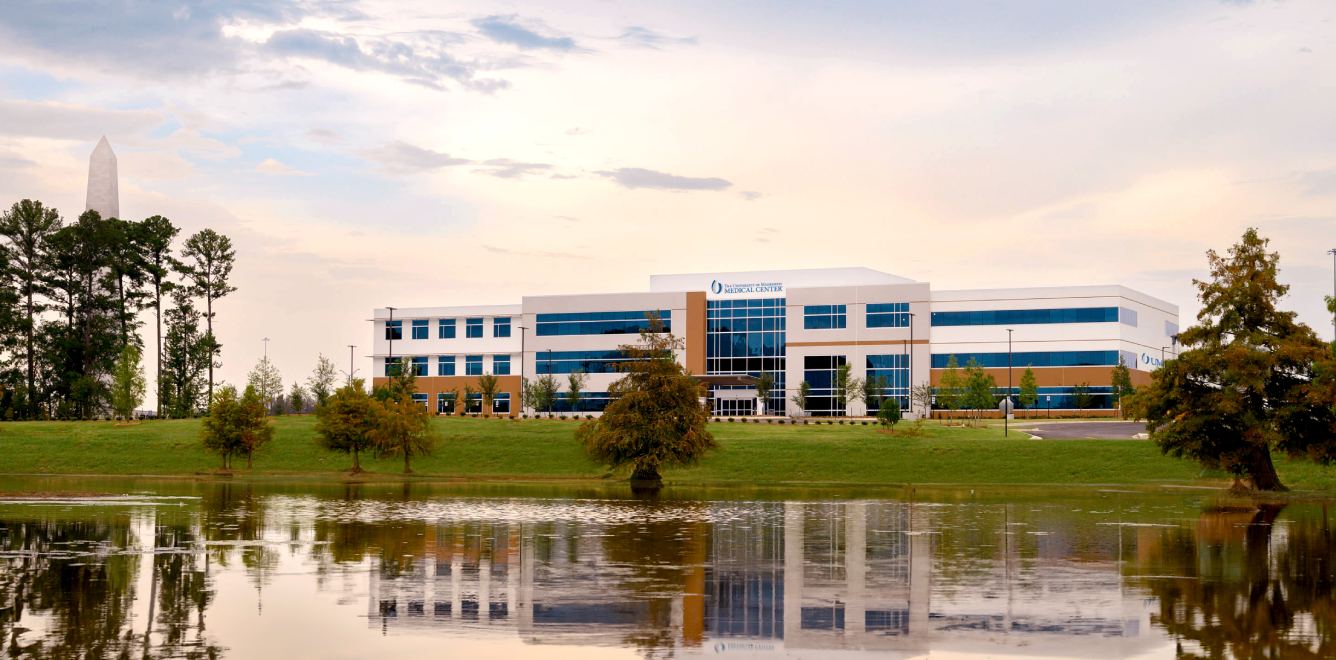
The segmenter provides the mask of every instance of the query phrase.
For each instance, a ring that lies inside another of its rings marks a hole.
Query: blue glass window
[[[402,320],[391,320],[386,322],[385,329],[385,340],[402,340]]]
[[[411,357],[411,363],[414,375],[420,377],[424,377],[428,375],[428,358],[425,356]]]
[[[568,374],[577,370],[586,373],[615,373],[619,371],[618,364],[628,360],[620,350],[592,350],[590,351],[541,351],[535,353],[537,373],[541,375],[550,374]]]
[[[438,319],[438,339],[452,339],[456,338],[456,319]]]
[[[649,329],[649,315],[658,314],[664,332],[671,332],[671,310],[644,311],[634,311],[563,313],[538,314],[536,320],[536,335],[541,336],[618,334],[634,334]]]
[[[1031,324],[1082,323],[1119,322],[1119,307],[1092,307],[1087,308],[1038,309],[1028,310],[996,310],[933,312],[931,316],[932,326],[1022,325]]]
[[[455,411],[456,403],[456,394],[453,392],[442,392],[437,394],[437,414],[451,414]]]
[[[582,392],[579,403],[573,408],[564,393],[556,398],[552,404],[552,411],[557,412],[592,412],[604,410],[611,400],[609,392]]]
[[[874,414],[879,409],[882,399],[889,397],[897,397],[903,411],[909,407],[909,360],[906,354],[888,354],[884,355],[869,355],[866,359],[866,375],[868,379],[879,378],[881,387],[876,389],[873,399],[865,402],[869,414]]]
[[[786,298],[755,298],[747,299],[707,300],[706,369],[709,374],[744,374],[757,377],[767,373],[775,381],[765,408],[770,412],[783,412],[786,405],[785,384],[786,314]]]
[[[836,400],[835,393],[836,373],[840,366],[846,363],[846,357],[842,355],[835,356],[804,356],[803,361],[803,378],[812,387],[807,400],[806,412],[815,416],[843,416],[846,412]]]
[[[492,403],[493,407],[492,413],[508,414],[510,410],[511,397],[509,392],[498,392],[493,397]]]
[[[814,305],[804,306],[804,329],[846,329],[847,321],[846,305],[839,305]]]
[[[413,393],[412,396],[414,403],[427,407],[429,400],[429,395],[425,393]]]
[[[417,319],[411,321],[411,338],[415,340],[426,339],[428,338],[429,328],[429,320],[425,319]]]
[[[482,375],[483,371],[483,356],[479,355],[470,355],[465,357],[465,375],[472,376]]]
[[[1114,350],[1096,351],[1015,352],[1011,354],[1011,363],[1013,367],[1022,369],[1027,366],[1038,367],[1097,366],[1113,366],[1117,364],[1120,351]],[[972,357],[981,366],[987,368],[1005,368],[1008,364],[1008,352],[998,353],[955,353],[959,367],[964,367]],[[946,368],[951,354],[932,354],[932,368]]]
[[[495,355],[493,358],[493,366],[492,373],[495,375],[510,375],[511,371],[511,355]]]
[[[437,376],[452,376],[456,375],[456,357],[452,355],[447,356],[437,356]]]
[[[400,357],[386,357],[384,364],[384,374],[386,377],[390,377],[398,375],[398,370],[401,359]]]
[[[1136,310],[1124,307],[1119,307],[1119,322],[1123,324],[1135,327],[1138,325],[1138,315]]]
[[[493,319],[493,337],[511,337],[511,318],[505,317],[502,317]]]
[[[867,308],[866,324],[868,328],[909,327],[909,303],[868,303]]]
[[[483,318],[468,318],[466,321],[466,338],[481,338],[483,335]]]

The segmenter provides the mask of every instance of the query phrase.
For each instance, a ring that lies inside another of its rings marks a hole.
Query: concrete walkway
[[[1144,439],[1146,431],[1144,422],[1118,421],[1074,421],[1034,423],[1030,420],[1014,421],[1012,429],[1046,439]]]

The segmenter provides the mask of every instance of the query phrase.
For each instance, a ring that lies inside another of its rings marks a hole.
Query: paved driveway
[[[1144,422],[1111,421],[1089,421],[1053,422],[1033,423],[1026,420],[1014,424],[1013,428],[1044,439],[1133,439],[1146,432]]]

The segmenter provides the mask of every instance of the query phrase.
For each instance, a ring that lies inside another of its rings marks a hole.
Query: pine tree
[[[205,343],[209,351],[208,374],[208,391],[211,400],[214,384],[214,369],[219,366],[218,357],[221,352],[221,344],[217,341],[212,325],[215,315],[213,307],[217,300],[237,290],[229,282],[235,259],[235,252],[229,238],[210,229],[205,229],[187,238],[182,254],[183,260],[180,267],[182,274],[191,281],[193,293],[204,298],[206,305],[204,316],[206,323]]]
[[[164,340],[162,360],[162,372],[158,383],[160,403],[159,414],[167,417],[178,418],[190,417],[205,406],[203,398],[205,391],[204,373],[209,359],[209,349],[200,330],[201,316],[194,306],[188,291],[182,288],[176,288],[171,292],[172,306],[165,314],[167,330]]]
[[[24,350],[26,366],[26,417],[37,418],[40,401],[37,391],[37,350],[35,339],[39,315],[47,308],[41,297],[48,294],[49,242],[53,234],[61,229],[62,219],[56,210],[45,206],[39,201],[25,199],[17,203],[0,217],[0,237],[4,238],[8,247],[6,267],[22,301],[24,315],[20,329],[24,337]]]

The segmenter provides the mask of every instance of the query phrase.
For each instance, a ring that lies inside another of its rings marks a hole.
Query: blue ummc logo
[[[1141,356],[1143,364],[1156,367],[1162,366],[1162,360],[1146,353],[1142,353]]]
[[[716,280],[712,280],[710,287],[711,291],[715,294],[718,294],[722,293],[724,287],[720,282]]]

